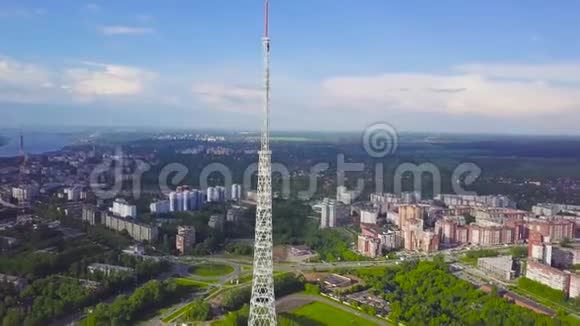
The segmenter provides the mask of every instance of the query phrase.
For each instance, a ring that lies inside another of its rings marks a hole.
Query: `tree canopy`
[[[384,298],[391,303],[391,317],[396,321],[400,321],[412,325],[425,325],[427,320],[430,325],[527,325],[531,326],[540,325],[572,325],[568,319],[553,318],[539,314],[510,303],[506,299],[496,296],[490,296],[476,289],[468,282],[458,279],[447,271],[447,267],[441,258],[437,257],[433,262],[422,261],[405,263],[401,266],[387,268],[382,271],[375,270],[371,272],[360,271],[358,275],[374,288],[375,293],[383,293]]]

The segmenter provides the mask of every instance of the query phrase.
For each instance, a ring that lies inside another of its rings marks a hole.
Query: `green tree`
[[[13,326],[22,324],[22,322],[24,318],[24,312],[19,308],[12,308],[7,311],[7,312],[2,321],[2,325],[5,326]]]
[[[519,325],[527,326],[542,325],[551,326],[574,325],[577,321],[572,322],[566,318],[554,318],[539,314],[512,304],[505,299],[496,295],[491,296],[473,288],[471,284],[465,281],[458,279],[449,272],[446,265],[436,260],[432,261],[409,262],[395,267],[380,269],[361,270],[356,273],[361,278],[376,291],[388,291],[384,296],[391,304],[390,316],[394,321],[412,325],[429,325]],[[366,308],[365,312],[370,313],[370,309]]]
[[[317,295],[320,293],[320,289],[319,286],[308,283],[305,283],[304,288],[306,293],[310,294]]]
[[[205,302],[202,300],[198,300],[194,304],[193,303],[191,308],[186,314],[186,320],[189,321],[203,321],[208,320],[211,316],[211,307],[209,303]]]
[[[560,242],[560,246],[569,248],[572,247],[571,242],[572,241],[568,238],[563,238]]]
[[[514,247],[510,248],[510,254],[515,257],[519,258],[523,258],[527,257],[528,253],[528,251],[527,247],[521,246],[517,246],[519,247]]]

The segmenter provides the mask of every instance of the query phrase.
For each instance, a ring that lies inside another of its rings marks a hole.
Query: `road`
[[[184,257],[171,257],[170,261],[187,267],[185,272],[180,273],[181,275],[185,275],[189,278],[200,281],[211,281],[223,284],[230,282],[235,279],[239,278],[242,273],[242,264],[233,260],[225,258],[217,257],[206,257],[200,258]],[[187,270],[192,265],[204,263],[209,263],[221,264],[230,266],[235,270],[231,273],[226,275],[220,276],[210,276],[206,277],[193,274],[190,274]]]
[[[390,260],[380,259],[378,260],[358,261],[346,261],[329,263],[325,262],[311,263],[275,263],[274,268],[277,271],[282,271],[286,272],[306,270],[326,270],[344,268],[374,267],[389,266],[397,264],[401,260]],[[183,257],[175,256],[169,258],[171,261],[185,263],[197,263],[205,261],[230,265],[239,267],[243,265],[251,265],[252,261],[251,257],[206,256],[197,258],[191,257]],[[457,261],[458,256],[473,250],[484,249],[494,249],[503,252],[509,250],[512,246],[499,245],[481,248],[444,250],[429,254],[408,254],[404,256],[404,260],[425,259],[432,259],[435,255],[443,254],[446,262],[450,263]],[[236,272],[240,271],[238,268]]]
[[[242,272],[241,264],[230,259],[219,257],[205,257],[201,258],[187,257],[167,257],[174,265],[181,266],[173,271],[178,270],[180,276],[185,276],[192,279],[200,281],[208,281],[215,282],[215,284],[211,284],[205,291],[193,293],[189,298],[184,299],[180,302],[166,309],[167,312],[172,312],[178,310],[193,301],[206,296],[212,288],[219,287],[239,278]],[[228,265],[234,268],[233,272],[227,275],[214,277],[206,277],[190,274],[188,270],[191,265],[203,263],[208,263],[208,262]],[[158,325],[162,324],[160,320],[163,316],[157,316],[153,317],[146,321],[139,322],[140,326]],[[166,312],[165,316],[169,314]]]
[[[312,302],[321,302],[340,309],[347,312],[369,321],[375,324],[380,325],[393,325],[383,320],[375,317],[370,316],[359,311],[337,302],[326,298],[312,295],[298,294],[294,294],[282,298],[276,301],[277,312],[289,312],[295,309]]]
[[[17,208],[19,207],[6,201],[0,198],[0,204],[1,204],[7,207],[12,208]]]
[[[508,288],[514,284],[503,281],[483,272],[478,269],[464,264],[459,264],[464,268],[463,270],[464,274],[456,273],[455,275],[475,285],[493,284],[510,295],[520,298],[522,300],[526,300],[530,301],[534,304],[549,311],[555,312],[555,309],[537,301],[537,298],[532,294],[525,290],[520,288],[520,290],[525,294],[515,293]],[[580,315],[568,307],[562,305],[547,298],[542,298],[545,300],[550,302],[557,307],[567,312],[575,318],[580,319]],[[478,278],[482,280],[481,282]]]
[[[250,274],[251,271],[243,272],[242,266],[251,266],[252,262],[251,257],[229,257],[219,256],[193,257],[167,256],[166,259],[174,263],[172,271],[159,276],[157,279],[162,280],[176,274],[189,277],[196,280],[203,281],[216,281],[215,286],[221,286],[240,278],[245,274]],[[274,267],[277,272],[319,271],[348,268],[385,267],[392,266],[400,263],[400,260],[373,260],[356,262],[348,261],[328,263],[327,262],[309,263],[276,263]],[[188,275],[187,266],[189,265],[208,262],[230,265],[234,268],[234,272],[220,277],[205,277],[193,275]],[[449,251],[444,256],[447,263],[456,261],[457,256],[469,251],[466,248],[461,250]],[[83,311],[60,320],[52,325],[63,325],[82,318],[84,314]],[[420,259],[430,259],[441,252],[429,255],[421,254],[412,254],[405,256],[405,260]],[[496,246],[489,249],[499,249],[501,252],[510,248],[502,246]],[[105,302],[111,302],[118,296],[116,295],[105,300]],[[134,290],[127,290],[126,294],[130,294]],[[337,303],[342,309],[343,305]]]

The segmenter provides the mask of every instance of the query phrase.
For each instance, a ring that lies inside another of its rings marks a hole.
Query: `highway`
[[[274,263],[274,270],[278,272],[320,271],[325,271],[337,269],[344,269],[394,266],[402,263],[402,259],[376,259],[378,260],[356,261],[320,262],[312,263],[305,262],[301,263]],[[242,266],[252,267],[252,262],[251,257],[205,256],[207,257],[185,257],[173,256],[168,259],[174,263],[189,264],[193,264],[205,262],[210,262],[231,265],[234,269],[234,273],[223,277],[219,279],[220,283],[225,283],[245,275],[251,274],[251,270],[245,271],[242,270]],[[404,256],[403,260],[417,260],[415,259],[429,260],[439,254],[443,254],[444,259],[448,263],[453,263],[457,261],[459,256],[470,250],[466,249],[453,251],[439,252],[431,254],[409,254]],[[509,250],[509,247],[500,246],[489,248],[501,251]],[[209,279],[197,276],[191,276],[195,279],[203,281]]]
[[[194,257],[172,256],[167,256],[164,258],[173,263],[172,271],[159,276],[157,279],[165,279],[173,275],[178,275],[201,281],[214,282],[211,287],[221,287],[238,279],[247,275],[251,275],[252,257],[228,256],[217,256]],[[378,260],[358,261],[323,262],[309,263],[275,263],[274,268],[276,272],[324,271],[339,269],[344,269],[378,267],[385,267],[397,265],[403,262],[399,259],[376,259]],[[215,277],[206,277],[189,274],[188,268],[192,265],[209,262],[229,265],[235,270],[227,275]],[[456,262],[459,255],[469,251],[465,249],[450,251],[443,251],[430,254],[408,254],[404,256],[404,260],[408,260],[421,259],[426,260],[431,259],[435,256],[443,253],[446,262],[451,263]],[[321,301],[358,315],[366,319],[373,318],[339,303],[320,297],[314,296],[315,300],[310,301]],[[72,321],[80,319],[83,314],[79,313],[60,320],[61,324],[66,324]],[[158,316],[140,324],[145,325],[159,324],[159,316]],[[188,300],[174,306],[172,310],[177,309],[194,299],[193,297]],[[509,250],[509,247],[501,246],[489,247],[501,251]],[[105,301],[109,302],[116,297],[116,295]],[[379,320],[384,325],[388,325],[386,322]],[[243,267],[249,268],[245,272]],[[291,298],[281,300],[292,300],[292,295]],[[131,292],[133,290],[128,290],[127,294]],[[198,298],[199,292],[194,298]]]

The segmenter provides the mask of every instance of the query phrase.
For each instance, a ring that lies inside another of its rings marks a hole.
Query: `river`
[[[27,154],[38,154],[58,150],[75,142],[76,135],[69,133],[63,133],[44,131],[23,131],[22,134],[24,138],[24,149]],[[19,142],[20,132],[9,130],[0,130],[0,134],[6,141],[5,145],[0,146],[0,157],[7,157],[18,156],[20,153]]]

